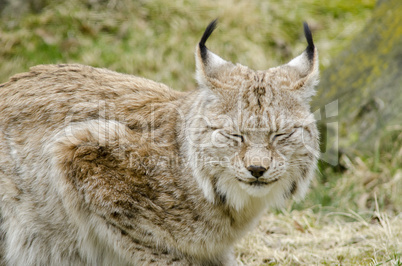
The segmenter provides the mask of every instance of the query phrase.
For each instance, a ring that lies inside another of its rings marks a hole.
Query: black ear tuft
[[[303,23],[304,27],[304,31],[305,37],[307,41],[308,45],[306,49],[307,54],[308,58],[311,61],[313,59],[314,55],[315,46],[314,46],[312,34],[307,23],[305,22]]]
[[[205,45],[206,42],[212,33],[216,28],[218,21],[218,19],[215,19],[208,25],[199,43],[200,53],[201,51],[201,56],[202,60],[206,60],[207,53],[207,49]]]

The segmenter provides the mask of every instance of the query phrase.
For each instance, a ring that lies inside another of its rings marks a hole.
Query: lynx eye
[[[242,135],[236,134],[229,134],[233,137],[235,137],[240,139],[242,143],[243,141],[244,143],[244,137]]]
[[[240,134],[235,134],[223,131],[220,131],[221,134],[227,138],[232,139],[241,140],[239,141],[244,142],[244,137]]]
[[[295,128],[292,132],[288,133],[281,133],[275,134],[273,138],[272,137],[272,141],[274,141],[278,138],[281,138],[281,136],[283,140],[285,135],[287,139],[288,138],[294,134],[296,132],[297,128]]]
[[[287,135],[286,133],[282,133],[278,134],[275,134],[272,140],[273,141],[275,141],[276,138]]]

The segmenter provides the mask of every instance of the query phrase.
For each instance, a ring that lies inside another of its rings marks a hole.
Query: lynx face
[[[318,77],[318,55],[313,45],[311,35],[306,27],[306,35],[309,45],[304,53],[285,65],[263,71],[254,71],[244,66],[226,61],[209,51],[204,44],[216,25],[211,23],[197,49],[197,78],[202,91],[193,105],[193,111],[187,122],[188,151],[194,173],[206,196],[211,201],[222,200],[239,210],[256,198],[266,198],[268,202],[274,205],[280,205],[288,198],[295,196],[299,198],[304,196],[313,174],[318,155],[318,133],[314,119],[309,109],[309,99],[314,93],[313,87],[316,85]]]

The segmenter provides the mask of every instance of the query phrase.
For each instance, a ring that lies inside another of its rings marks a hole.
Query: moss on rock
[[[330,67],[323,72],[317,95],[313,104],[314,109],[323,108],[330,103],[338,100],[339,107],[337,121],[339,148],[348,153],[371,155],[376,153],[379,141],[387,135],[396,133],[392,131],[401,131],[402,111],[402,0],[384,0],[378,3],[372,18],[361,33],[352,41],[350,46],[334,59]],[[324,141],[334,142],[334,139],[326,140],[326,132],[329,132],[328,123],[322,120],[320,124]],[[394,143],[400,146],[402,143]]]

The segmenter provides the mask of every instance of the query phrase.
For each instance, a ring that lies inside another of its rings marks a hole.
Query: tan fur
[[[232,246],[254,223],[268,205],[280,205],[292,196],[303,197],[312,177],[317,159],[318,134],[308,103],[317,79],[317,53],[312,63],[300,60],[303,71],[291,64],[259,72],[220,59],[204,62],[197,47],[197,75],[200,86],[198,90],[186,93],[174,91],[162,84],[141,78],[82,65],[42,65],[31,68],[30,72],[16,75],[0,87],[0,264],[19,265],[235,265]],[[252,164],[268,169],[259,180],[266,183],[259,185],[247,169]]]

